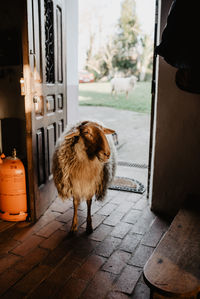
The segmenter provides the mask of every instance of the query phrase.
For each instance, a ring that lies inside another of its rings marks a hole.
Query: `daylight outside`
[[[102,121],[106,126],[114,129],[117,133],[113,136],[117,149],[118,159],[117,178],[125,178],[133,180],[117,182],[127,184],[128,188],[132,186],[136,191],[144,187],[143,192],[147,185],[147,172],[149,153],[150,119],[151,101],[151,87],[153,60],[154,23],[155,11],[155,1],[151,0],[79,0],[79,110],[81,119],[93,119]]]

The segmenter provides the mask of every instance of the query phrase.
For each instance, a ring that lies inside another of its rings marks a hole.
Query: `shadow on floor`
[[[142,270],[144,265],[164,233],[168,227],[167,223],[157,217],[151,212],[145,195],[109,190],[107,197],[104,202],[93,202],[92,209],[94,232],[90,235],[86,235],[85,231],[86,221],[86,205],[84,201],[80,206],[78,211],[79,219],[79,229],[77,235],[72,237],[68,235],[73,214],[72,201],[62,202],[58,197],[36,224],[18,223],[7,231],[0,233],[0,298],[79,298],[83,299],[106,298],[134,298],[145,299],[149,298],[149,288],[143,283]]]

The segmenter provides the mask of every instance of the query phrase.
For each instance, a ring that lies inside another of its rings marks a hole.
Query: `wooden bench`
[[[163,237],[151,256],[144,267],[143,273],[145,282],[151,289],[151,299],[176,298],[195,299],[200,298],[200,212],[197,210],[185,209],[181,209],[176,216],[170,226],[169,229]]]

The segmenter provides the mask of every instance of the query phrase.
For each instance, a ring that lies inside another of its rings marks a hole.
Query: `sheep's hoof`
[[[70,233],[73,234],[77,233],[78,229],[77,226],[73,226],[73,224],[70,230]]]
[[[86,232],[87,234],[91,234],[93,231],[93,230],[92,226],[87,226],[86,228]]]

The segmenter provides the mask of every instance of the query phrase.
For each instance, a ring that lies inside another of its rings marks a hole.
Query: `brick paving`
[[[32,225],[28,223],[18,223],[14,226],[8,226],[9,229],[0,233],[0,298],[50,298],[111,299],[149,299],[149,288],[143,282],[142,271],[143,267],[162,236],[168,228],[168,224],[152,213],[149,208],[146,196],[133,193],[110,190],[104,202],[93,202],[92,209],[94,233],[87,235],[85,231],[86,223],[86,203],[82,202],[78,210],[79,220],[79,228],[77,234],[71,237],[68,233],[71,225],[73,210],[72,201],[62,202],[58,197],[36,224]]]

